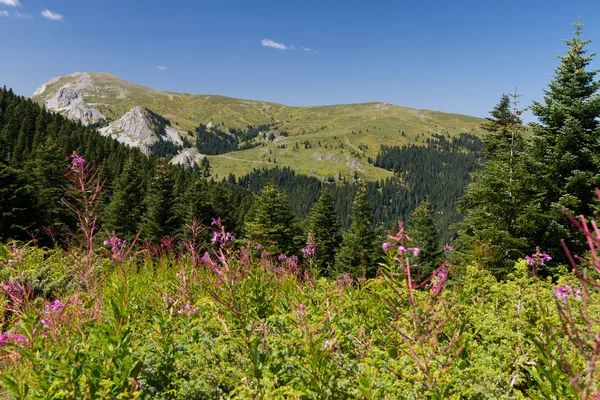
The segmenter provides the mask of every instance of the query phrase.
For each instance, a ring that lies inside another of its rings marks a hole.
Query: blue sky
[[[131,82],[163,90],[228,96],[271,101],[292,105],[317,105],[377,101],[385,101],[405,106],[484,116],[504,92],[511,92],[518,85],[523,107],[533,100],[540,100],[558,62],[555,56],[564,52],[562,40],[570,38],[579,14],[585,24],[584,37],[597,39],[588,49],[600,51],[600,3],[596,1],[452,1],[314,1],[162,1],[0,0],[0,84],[12,87],[17,93],[29,96],[39,86],[52,77],[78,71],[96,71],[109,72]]]

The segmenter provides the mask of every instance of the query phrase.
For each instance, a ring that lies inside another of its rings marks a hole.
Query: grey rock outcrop
[[[196,148],[190,148],[186,149],[183,149],[174,157],[170,160],[171,164],[188,166],[192,167],[196,164],[199,164],[201,160],[205,157],[203,154],[199,153]]]
[[[109,126],[99,129],[100,133],[105,136],[109,136],[131,147],[136,147],[146,154],[150,153],[150,147],[155,143],[161,140],[169,141],[179,146],[184,143],[177,132],[168,125],[163,133],[157,132],[157,124],[150,112],[144,108],[138,106],[127,112],[124,116],[110,124]]]

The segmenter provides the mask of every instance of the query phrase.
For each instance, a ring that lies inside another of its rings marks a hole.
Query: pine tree
[[[245,223],[245,230],[247,238],[257,240],[264,248],[272,254],[296,254],[300,246],[297,239],[297,235],[299,231],[294,215],[289,208],[287,200],[283,194],[272,184],[267,184],[262,190],[261,194],[248,214],[248,218]]]
[[[65,233],[65,223],[72,218],[70,210],[62,203],[61,199],[64,194],[64,188],[67,184],[67,180],[64,174],[64,169],[68,162],[66,157],[64,157],[61,150],[52,138],[48,137],[45,141],[37,150],[35,160],[30,162],[29,168],[31,168],[36,185],[37,201],[37,213],[40,217],[40,225],[47,227],[54,227],[58,233]]]
[[[335,201],[328,187],[326,185],[318,201],[313,207],[309,216],[308,232],[312,235],[317,244],[317,259],[320,263],[323,270],[328,271],[334,267],[336,253],[341,244],[342,238],[340,232],[341,227],[335,209]]]
[[[489,133],[483,137],[484,147],[482,155],[489,159],[502,160],[509,164],[511,155],[514,154],[514,148],[522,148],[523,142],[521,135],[515,130],[522,125],[518,110],[511,108],[511,99],[509,95],[503,94],[499,102],[490,112],[491,117],[487,117],[486,122],[482,124],[482,128]],[[512,97],[515,102],[519,95],[515,93]]]
[[[146,210],[142,218],[141,228],[143,237],[148,240],[155,242],[167,236],[175,233],[178,227],[175,221],[173,198],[173,191],[174,183],[165,164],[161,162],[157,165],[155,174],[150,183],[144,202]]]
[[[473,182],[469,185],[464,195],[459,201],[459,208],[467,214],[459,226],[459,236],[455,245],[459,251],[467,254],[499,278],[504,278],[514,267],[514,263],[524,255],[531,243],[522,233],[530,213],[529,209],[531,194],[528,188],[527,173],[523,163],[524,151],[524,142],[522,138],[522,123],[518,113],[515,93],[512,107],[508,96],[503,95],[500,102],[490,111],[491,117],[482,127],[490,132],[484,137],[484,149],[487,159],[481,170],[472,175]]]
[[[436,226],[433,213],[428,202],[422,202],[411,214],[407,222],[407,234],[412,238],[411,246],[415,246],[419,248],[420,252],[416,260],[418,267],[419,280],[422,280],[430,276],[440,265],[443,251],[442,251],[439,231]]]
[[[35,194],[35,188],[30,182],[25,172],[0,163],[0,241],[10,239],[23,239],[27,238],[26,231],[32,229],[36,222],[36,215],[32,212],[35,208],[36,199]]]
[[[144,197],[144,182],[138,168],[138,164],[134,157],[130,157],[126,162],[120,175],[116,180],[110,201],[105,210],[104,227],[109,231],[113,232],[122,238],[130,238],[136,234],[140,226],[142,210],[141,208]]]
[[[573,215],[591,215],[591,206],[595,200],[594,187],[600,186],[600,133],[599,128],[600,106],[600,97],[598,91],[600,84],[596,79],[597,70],[587,70],[594,55],[586,55],[585,47],[591,40],[581,40],[583,23],[573,24],[576,28],[573,39],[565,41],[567,49],[545,94],[543,102],[534,102],[530,109],[540,122],[533,124],[533,141],[527,161],[528,167],[535,178],[530,181],[536,195],[533,200],[537,205],[538,211],[535,219],[537,230],[529,234],[536,245],[541,247],[559,261],[564,253],[560,246],[560,239],[572,237],[577,234],[572,225],[561,213],[566,210]],[[574,252],[579,251],[584,241],[577,239],[572,242]]]
[[[352,221],[349,230],[343,235],[343,243],[336,260],[336,269],[338,273],[349,273],[356,277],[374,277],[377,269],[376,262],[378,255],[377,234],[371,225],[372,212],[368,202],[367,189],[367,185],[361,182],[358,187],[352,210]]]

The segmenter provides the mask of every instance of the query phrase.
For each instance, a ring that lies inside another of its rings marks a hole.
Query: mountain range
[[[393,172],[373,166],[372,161],[382,146],[424,145],[434,135],[457,136],[461,133],[481,134],[481,118],[435,111],[413,109],[382,102],[308,107],[293,107],[270,102],[239,99],[217,95],[202,95],[161,91],[130,83],[108,73],[79,72],[54,78],[40,86],[32,96],[33,100],[74,120],[98,129],[100,133],[148,153],[153,152],[169,158],[172,163],[199,164],[204,157],[209,159],[212,177],[219,178],[232,173],[239,176],[258,168],[288,166],[300,173],[321,178],[336,176],[350,177],[357,176],[369,180],[388,178]]]

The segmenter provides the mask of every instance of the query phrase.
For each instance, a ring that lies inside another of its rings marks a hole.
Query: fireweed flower
[[[226,246],[227,243],[235,241],[235,236],[230,233],[225,231],[225,227],[222,224],[220,218],[212,218],[212,225],[215,226],[215,230],[213,233],[212,244],[218,244],[221,248]]]
[[[554,297],[564,302],[568,301],[570,296],[573,295],[578,298],[582,297],[581,296],[581,291],[579,290],[573,291],[573,286],[571,285],[561,285],[557,286],[554,293]]]
[[[531,266],[544,265],[544,264],[552,259],[548,254],[544,252],[540,252],[539,247],[536,252],[530,256],[526,256],[525,259],[528,265]]]
[[[81,156],[73,152],[70,156],[66,157],[71,159],[71,170],[75,171],[76,172],[81,172],[82,167],[86,166],[85,165],[85,159]]]
[[[24,336],[25,335],[19,334],[15,334],[13,335],[13,339],[15,342],[19,342],[24,343],[26,340]]]
[[[306,247],[301,250],[303,254],[304,258],[312,259],[316,254],[316,251],[318,244],[315,239],[312,233],[309,233],[308,236],[306,243]]]
[[[0,335],[0,345],[3,345],[10,341],[14,343],[25,343],[27,340],[24,335],[20,334],[10,333],[2,333],[2,335]]]
[[[251,331],[259,334],[264,336],[268,335],[269,332],[267,323],[263,323],[259,324],[253,323],[251,327]]]
[[[287,255],[285,254],[280,254],[278,257],[278,261],[283,261],[287,259]]]
[[[412,250],[414,256],[417,257],[420,253],[420,248],[416,247],[411,248],[413,249],[409,249]]]
[[[235,239],[234,235],[233,235],[228,232],[221,232],[215,231],[213,234],[212,243],[218,243],[220,247],[224,247],[227,242],[231,242],[235,241]]]
[[[309,258],[315,255],[316,253],[316,247],[308,246],[302,249],[303,256],[306,258]]]
[[[535,263],[532,257],[528,256],[525,257],[527,263],[529,266],[533,266]]]
[[[398,253],[400,254],[404,254],[406,252],[406,248],[405,247],[401,245],[401,246],[398,247]]]
[[[178,312],[181,313],[185,313],[189,316],[190,316],[196,313],[198,309],[198,307],[192,307],[191,304],[187,303],[186,305],[179,308]]]
[[[563,302],[567,302],[569,294],[572,293],[572,286],[564,285],[560,285],[562,286],[557,286],[554,295],[554,297],[563,301]]]
[[[113,236],[103,242],[105,246],[110,247],[110,249],[112,253],[113,258],[120,258],[123,253],[124,248],[126,243],[126,241],[122,239],[115,236]]]
[[[62,304],[60,299],[58,299],[53,302],[52,302],[50,306],[51,310],[55,312],[63,309],[66,307]]]
[[[298,316],[302,316],[306,315],[306,307],[303,302],[298,307],[297,312],[296,310],[296,315]]]
[[[205,252],[202,258],[202,262],[209,266],[214,268],[217,267],[217,263],[214,261],[212,259],[209,253],[207,252]]]
[[[426,286],[426,288],[429,288],[434,294],[438,294],[441,290],[443,286],[447,279],[447,274],[444,268],[440,269]]]
[[[294,272],[298,270],[298,258],[297,256],[293,256],[286,259],[285,264],[286,269],[289,271]]]
[[[384,242],[382,246],[382,250],[385,252],[389,251],[388,250],[392,245],[392,244],[388,242]]]
[[[454,251],[453,247],[447,244],[446,243],[443,247],[443,251],[447,254],[448,254]]]
[[[336,288],[339,290],[344,289],[342,288],[348,287],[352,285],[353,279],[348,273],[344,273],[339,275],[338,275],[336,279]]]

